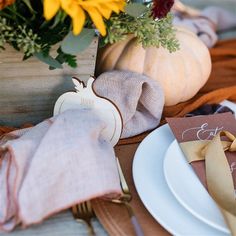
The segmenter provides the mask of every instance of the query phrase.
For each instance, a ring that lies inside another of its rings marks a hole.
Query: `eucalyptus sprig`
[[[168,49],[171,53],[179,49],[179,45],[178,41],[175,36],[175,30],[172,24],[173,16],[169,13],[165,18],[159,19],[152,19],[150,7],[142,5],[138,3],[132,3],[129,5],[134,5],[136,10],[132,8],[128,8],[126,12],[117,16],[112,16],[107,24],[107,36],[102,39],[101,45],[112,44],[120,41],[125,39],[129,34],[133,34],[137,39],[138,43],[141,43],[144,48],[153,46],[155,47],[159,47],[161,46]],[[139,5],[143,7],[138,11],[137,11]],[[141,15],[134,15],[138,12]]]
[[[6,18],[0,17],[0,46],[3,50],[4,48],[4,44],[7,43],[11,44],[18,50],[22,50],[26,57],[32,56],[35,53],[40,52],[45,45],[40,44],[40,38],[37,34],[33,33],[32,29],[27,29],[27,27],[25,26],[18,25],[17,28],[13,28],[8,22]]]

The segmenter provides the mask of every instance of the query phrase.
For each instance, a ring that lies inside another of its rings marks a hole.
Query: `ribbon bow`
[[[220,209],[230,230],[232,235],[236,235],[236,205],[234,183],[229,164],[225,155],[225,151],[236,152],[236,137],[228,131],[221,131],[211,140],[203,140],[192,141],[180,143],[181,148],[183,151],[189,163],[200,160],[205,160],[206,174],[207,185],[209,193],[215,201]],[[228,141],[221,141],[221,136],[227,137]]]

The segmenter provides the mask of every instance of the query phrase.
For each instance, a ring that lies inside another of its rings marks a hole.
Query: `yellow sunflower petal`
[[[118,5],[116,3],[112,2],[108,3],[105,3],[105,5],[113,11],[118,14],[120,10]]]
[[[77,11],[77,7],[80,6],[72,0],[61,0],[61,6],[64,11],[70,16],[72,17],[76,16],[78,9]]]
[[[96,0],[96,3],[94,0],[90,1],[92,0],[89,0],[85,1],[80,1],[79,3],[81,7],[89,8],[91,8],[89,7],[96,8],[104,18],[109,19],[111,15],[112,11],[112,9],[111,9],[105,4],[104,4],[98,0]]]
[[[89,15],[96,27],[98,29],[102,36],[105,36],[106,34],[106,29],[102,16],[96,8],[91,7],[87,7],[83,6],[83,8],[87,11]]]
[[[111,10],[118,14],[120,11],[124,11],[125,3],[122,1],[118,1],[120,2],[111,2],[105,3],[103,4],[107,6],[106,7],[110,8]]]
[[[44,17],[48,20],[49,20],[53,17],[54,17],[58,10],[59,10],[60,6],[60,0],[44,0]]]
[[[93,1],[95,0],[87,0],[83,1],[79,0],[79,4],[82,8],[86,8],[88,9],[92,7],[92,8],[96,8],[100,13],[101,15],[107,19],[111,17],[110,16],[112,12],[112,10],[104,4],[99,0]]]
[[[85,0],[83,1],[79,0],[79,4],[83,7],[83,6],[88,7],[92,7],[99,8],[99,10],[105,6],[105,7],[110,9],[112,11],[116,12],[117,14],[121,11],[124,11],[124,8],[126,4],[126,1],[124,0],[95,0],[97,1],[91,0]],[[103,13],[101,12],[102,15],[107,13]],[[106,18],[108,17],[103,16]]]
[[[111,9],[104,4],[102,5],[103,4],[99,5],[98,4],[97,8],[100,13],[104,18],[109,19],[111,15],[112,11]]]
[[[125,10],[126,2],[127,1],[120,1],[116,4],[119,6],[120,11],[124,11]]]
[[[78,4],[78,3],[72,0],[61,0],[62,8],[72,19],[73,31],[74,34],[77,35],[80,33],[83,28],[85,22],[86,16],[84,11]]]
[[[74,35],[78,35],[82,30],[85,22],[86,16],[83,10],[84,9],[80,9],[82,8],[78,6],[77,13],[78,14],[73,17],[72,16],[73,32]]]

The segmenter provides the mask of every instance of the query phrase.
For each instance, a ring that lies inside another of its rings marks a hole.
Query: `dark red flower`
[[[174,3],[174,0],[153,0],[152,16],[155,18],[159,18],[160,19],[166,17],[167,14],[170,10]]]

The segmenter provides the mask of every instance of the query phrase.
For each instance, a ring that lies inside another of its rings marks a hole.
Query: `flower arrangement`
[[[133,34],[138,38],[138,42],[142,43],[143,47],[154,46],[158,47],[161,46],[166,47],[170,52],[174,51],[178,48],[178,44],[172,24],[172,15],[168,13],[175,0],[156,0],[152,1],[130,0],[35,0],[0,0],[0,49],[4,50],[6,42],[23,53],[23,60],[33,56],[48,64],[51,69],[62,68],[62,64],[66,63],[72,67],[77,67],[76,55],[86,49],[93,40],[95,35],[99,35],[100,46],[117,42],[124,39],[129,33]],[[57,47],[57,55],[52,55],[51,53],[52,47]]]

